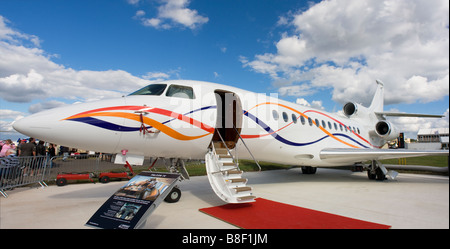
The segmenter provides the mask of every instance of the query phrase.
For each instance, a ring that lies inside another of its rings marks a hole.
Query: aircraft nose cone
[[[43,115],[39,113],[21,119],[16,121],[12,125],[14,129],[20,133],[28,136],[37,138],[37,135],[41,134],[45,134],[46,132],[50,131],[53,124],[53,119],[48,115]]]
[[[27,130],[27,122],[23,120],[27,118],[22,118],[22,119],[15,121],[12,125],[14,129],[20,133],[25,134]]]

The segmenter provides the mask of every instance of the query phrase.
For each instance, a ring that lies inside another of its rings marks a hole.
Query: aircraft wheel
[[[64,178],[60,178],[56,180],[56,182],[57,186],[63,186],[67,184],[67,180]]]
[[[110,180],[111,179],[107,176],[104,176],[99,179],[100,181],[100,182],[104,183],[108,183]]]
[[[376,170],[376,180],[381,181],[385,180],[386,178],[386,177],[382,170],[380,170],[382,169],[378,167]]]
[[[172,190],[167,196],[164,200],[169,203],[173,203],[178,202],[181,197],[181,193],[180,189],[179,189],[175,187]]]
[[[302,166],[301,169],[303,174],[315,174],[317,170],[317,168],[316,167],[306,166]]]
[[[371,172],[371,170],[369,170],[367,171],[368,177],[370,180],[375,180],[377,176],[377,175]]]

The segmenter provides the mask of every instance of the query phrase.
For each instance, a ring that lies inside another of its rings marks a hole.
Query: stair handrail
[[[250,150],[241,136],[234,124],[233,123],[233,127],[235,131],[238,135],[243,144],[246,148],[249,153],[257,165],[259,169],[259,172],[261,172],[261,167],[251,151]]]
[[[220,133],[220,131],[217,131],[217,133],[219,136],[223,144],[227,150],[232,159],[233,162],[236,166],[238,170],[240,170],[238,162],[237,162],[232,154],[232,153],[226,144],[226,143]],[[215,150],[214,142],[212,142],[213,147],[214,151],[214,152],[217,158],[216,148]]]

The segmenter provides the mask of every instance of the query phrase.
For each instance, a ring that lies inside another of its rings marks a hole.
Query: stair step
[[[226,146],[222,143],[224,142],[214,142],[214,147],[217,148],[223,148]]]
[[[237,165],[233,162],[222,162],[222,165],[225,166],[235,166]]]
[[[232,183],[246,182],[249,181],[245,178],[237,178],[233,179],[229,179],[230,182],[231,180],[231,184]]]
[[[244,196],[236,198],[240,201],[248,201],[253,200],[257,197],[255,196],[250,195],[248,196]]]
[[[227,175],[238,174],[242,174],[243,172],[244,171],[236,170],[228,170],[224,171]]]
[[[228,152],[229,151],[225,148],[215,148],[216,153],[221,154],[219,153],[223,153],[227,154]]]
[[[243,203],[254,202],[256,197],[252,195],[252,188],[247,186],[248,179],[242,177],[243,172],[238,168],[238,164],[234,162],[233,157],[222,143],[214,143],[215,150],[210,150],[205,156],[205,160],[208,174],[208,178],[215,193],[223,200],[229,203]]]
[[[225,180],[225,181],[230,189],[238,188],[239,187],[245,187],[248,180],[247,179],[239,178],[231,178]]]
[[[253,189],[250,187],[245,186],[247,187],[238,187],[233,189],[237,192],[235,193],[238,193],[247,191],[251,191]]]

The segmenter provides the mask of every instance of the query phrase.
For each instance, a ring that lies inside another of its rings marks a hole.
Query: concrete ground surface
[[[400,173],[396,180],[376,181],[368,179],[366,172],[353,172],[345,170],[327,169],[319,169],[315,175],[302,175],[299,167],[288,170],[277,170],[261,172],[248,172],[243,175],[249,179],[248,186],[252,187],[255,196],[270,200],[367,221],[389,225],[394,229],[449,229],[449,176],[444,176]],[[105,184],[98,183],[70,184],[62,187],[52,186],[45,188],[33,188],[25,187],[7,191],[8,198],[0,197],[0,229],[93,229],[84,225],[100,206],[118,189],[127,181],[118,181]],[[162,203],[149,217],[144,228],[149,229],[236,229],[237,227],[197,211],[201,208],[216,206],[225,204],[213,192],[206,176],[198,176],[178,183],[183,195],[178,203]]]

